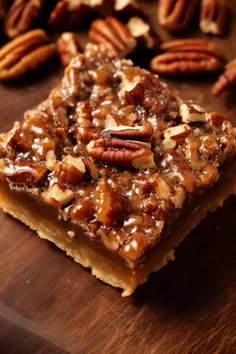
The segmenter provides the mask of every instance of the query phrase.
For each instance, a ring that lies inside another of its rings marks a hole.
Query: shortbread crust
[[[236,151],[235,130],[232,124],[216,113],[209,114],[191,102],[184,102],[173,95],[157,76],[143,69],[133,67],[131,62],[110,57],[102,47],[88,46],[85,53],[74,59],[66,70],[62,82],[39,107],[26,113],[23,125],[16,123],[12,131],[0,137],[0,168],[2,181],[0,185],[0,207],[7,212],[37,231],[40,237],[50,240],[85,267],[91,268],[94,275],[111,285],[122,288],[124,296],[131,294],[139,284],[143,283],[151,272],[159,269],[169,261],[174,259],[174,249],[208,212],[218,208],[230,194],[236,194],[236,167],[234,163]]]

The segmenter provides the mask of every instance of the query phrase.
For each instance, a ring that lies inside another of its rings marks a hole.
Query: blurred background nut
[[[37,17],[40,11],[43,4],[44,0],[15,0],[7,13],[4,24],[4,29],[8,37],[12,38],[17,36],[22,33],[30,29],[34,21]]]
[[[119,18],[123,21],[127,21],[129,18],[133,16],[144,17],[144,15],[138,3],[138,1],[134,0],[115,0],[114,9],[114,15]]]
[[[234,84],[236,83],[236,58],[232,60],[226,65],[224,72],[220,75],[218,79],[215,83],[212,88],[212,93],[215,95],[219,95],[230,87]]]
[[[8,9],[13,1],[14,0],[0,0],[0,19],[3,19],[4,18],[6,14]]]
[[[83,51],[80,45],[78,38],[76,34],[72,32],[65,32],[60,35],[60,36],[57,41],[57,48],[60,58],[61,62],[63,66],[67,66],[72,58]]]
[[[222,35],[224,32],[226,25],[227,13],[227,9],[226,2],[223,0],[202,0],[201,2],[200,19],[200,28],[203,33],[207,33],[215,35]]]
[[[59,0],[50,15],[48,22],[50,26],[58,30],[70,30],[76,27],[77,28],[81,27],[89,13],[91,9],[89,5],[85,4],[83,1],[63,0]]]
[[[143,19],[139,17],[134,16],[129,19],[127,26],[131,34],[137,41],[138,47],[144,49],[155,51],[159,50],[160,41],[157,35],[148,22]]]
[[[196,11],[199,4],[199,0],[159,0],[157,10],[157,18],[161,26],[171,31],[179,31],[185,29],[188,25],[193,16]]]
[[[93,21],[91,25],[88,33],[90,38],[94,43],[99,44],[103,44],[107,46],[112,53],[119,57],[124,57],[132,52],[135,48],[137,44],[136,40],[131,34],[127,26],[113,16],[109,16],[104,19],[97,19]]]
[[[21,76],[31,70],[38,68],[41,64],[45,62],[52,56],[56,53],[56,48],[54,44],[48,43],[48,38],[46,34],[43,30],[39,29],[35,29],[25,33],[21,35],[9,42],[0,49],[0,80],[9,80],[17,78]]]
[[[217,48],[210,42],[206,40],[200,39],[182,39],[180,40],[173,40],[165,43],[160,47],[165,53],[160,54],[153,58],[150,64],[152,70],[160,74],[168,75],[185,74],[193,74],[197,73],[214,71],[218,70],[222,68],[223,64],[222,58]]]

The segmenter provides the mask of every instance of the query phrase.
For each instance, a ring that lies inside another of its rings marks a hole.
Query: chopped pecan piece
[[[201,2],[200,21],[200,28],[203,33],[209,33],[215,35],[222,35],[224,32],[226,23],[227,13],[227,7],[225,1],[219,0],[202,0]]]
[[[137,43],[140,48],[145,49],[157,51],[159,47],[160,41],[157,35],[148,22],[143,19],[139,17],[133,17],[128,21],[127,26],[130,31],[131,35],[137,40]]]
[[[62,183],[76,185],[80,183],[83,179],[86,171],[85,166],[81,157],[74,157],[70,155],[67,155],[56,167],[54,171],[55,176],[59,179],[57,180]]]
[[[49,44],[47,36],[45,32],[41,29],[37,29],[28,32],[19,36],[8,43],[0,49],[0,80],[9,80],[17,78],[21,76],[30,70],[35,69],[40,65],[48,60],[52,56],[56,53],[56,48],[54,44]]]
[[[157,11],[157,17],[160,24],[167,29],[173,31],[177,31],[185,29],[189,23],[193,16],[198,6],[199,2],[198,0],[159,0]]]
[[[231,87],[232,84],[236,83],[236,58],[232,60],[226,65],[224,72],[221,74],[215,83],[212,88],[212,93],[215,95],[219,95],[230,87]]]
[[[4,25],[4,29],[7,35],[11,38],[15,37],[24,32],[28,31],[31,27],[33,22],[38,15],[41,9],[44,0],[15,0],[11,6],[7,14]]]
[[[150,65],[151,65],[152,70],[160,74],[170,75],[181,74],[186,74],[190,73],[194,74],[198,73],[203,72],[215,71],[221,69],[223,64],[220,55],[218,51],[213,44],[205,40],[197,39],[183,39],[181,40],[174,40],[166,43],[161,46],[161,49],[165,51],[165,52],[153,58]]]
[[[113,53],[119,57],[124,57],[133,51],[137,44],[135,39],[131,34],[127,26],[112,16],[109,16],[104,19],[97,19],[93,21],[89,30],[89,36],[94,43],[99,44],[103,44],[107,46],[111,51]]]
[[[101,181],[97,186],[94,196],[94,203],[96,210],[97,220],[106,226],[111,226],[120,222],[124,216],[128,212],[130,205],[130,200],[125,196],[109,188],[108,184]]]
[[[42,179],[46,172],[46,168],[44,166],[37,164],[29,163],[29,164],[17,162],[13,163],[7,164],[5,164],[4,170],[4,174],[7,176],[8,180],[14,183],[18,184],[35,185],[38,181]]]
[[[206,120],[207,114],[205,110],[201,107],[198,105],[197,105],[190,101],[187,101],[180,105],[180,114],[181,118],[184,123],[201,122],[205,122]]]
[[[78,38],[76,34],[72,32],[63,32],[57,41],[57,47],[61,62],[63,66],[67,66],[72,58],[76,56],[78,54],[82,52],[82,49],[78,40]]]
[[[44,202],[47,204],[55,207],[58,208],[70,202],[74,197],[74,193],[69,189],[67,189],[60,185],[56,183],[51,186],[50,186],[41,193],[41,196]]]

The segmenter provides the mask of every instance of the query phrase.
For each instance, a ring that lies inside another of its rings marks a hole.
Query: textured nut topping
[[[58,209],[58,215],[73,222],[83,228],[85,232],[84,237],[95,239],[109,249],[123,257],[134,269],[142,263],[144,252],[155,246],[187,205],[192,205],[192,194],[197,197],[218,180],[222,164],[230,162],[236,155],[236,132],[231,123],[215,112],[208,114],[201,108],[189,101],[182,101],[171,92],[158,76],[137,67],[133,67],[130,60],[120,59],[108,52],[107,47],[89,44],[83,52],[71,60],[61,82],[41,105],[26,113],[23,123],[16,123],[10,132],[0,135],[0,179],[6,179],[12,189],[24,189],[37,191],[37,198]]]

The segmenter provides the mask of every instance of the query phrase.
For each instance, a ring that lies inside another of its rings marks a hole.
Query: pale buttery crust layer
[[[22,192],[11,191],[6,183],[0,184],[0,206],[3,210],[24,223],[37,233],[41,238],[49,240],[83,266],[87,268],[91,268],[92,274],[103,281],[115,287],[123,289],[122,296],[130,296],[137,287],[137,286],[147,281],[148,276],[151,272],[158,271],[170,261],[175,260],[174,250],[184,239],[200,222],[209,212],[213,212],[217,207],[222,207],[225,200],[232,194],[236,195],[236,164],[232,167],[229,175],[225,174],[223,179],[221,180],[202,197],[193,207],[182,213],[170,232],[171,237],[162,239],[157,247],[149,256],[140,269],[133,270],[128,267],[126,262],[115,254],[104,249],[103,245],[97,243],[97,241],[92,241],[83,235],[83,231],[66,221],[58,220],[57,214],[53,208],[35,203],[34,199],[26,193]]]
[[[222,205],[227,196],[236,193],[236,167],[234,163],[236,155],[236,131],[232,124],[217,113],[208,113],[202,108],[189,101],[182,101],[172,93],[159,77],[143,69],[133,66],[132,62],[111,57],[105,47],[91,46],[71,61],[60,84],[51,92],[47,100],[34,109],[26,112],[23,123],[17,122],[9,133],[0,134],[0,207],[38,233],[41,238],[48,239],[85,267],[90,268],[95,276],[112,285],[123,289],[123,296],[130,295],[138,285],[146,281],[149,274],[159,269],[174,258],[174,249],[197,224],[211,211]]]

